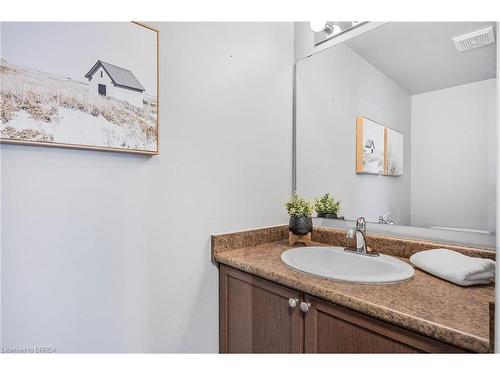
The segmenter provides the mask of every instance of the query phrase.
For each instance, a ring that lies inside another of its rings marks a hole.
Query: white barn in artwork
[[[121,67],[98,60],[85,76],[89,81],[89,91],[93,94],[111,97],[120,100],[125,101],[139,108],[143,106],[144,95],[145,89],[132,72]]]

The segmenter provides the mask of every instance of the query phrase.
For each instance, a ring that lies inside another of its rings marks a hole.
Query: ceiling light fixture
[[[310,29],[313,31],[314,39],[314,44],[317,45],[337,36],[360,26],[361,25],[366,23],[366,21],[310,21],[309,24]]]
[[[325,21],[310,21],[309,24],[310,27],[313,32],[319,32],[324,31],[327,25],[327,22]]]
[[[325,33],[329,35],[336,34],[340,33],[342,31],[340,26],[339,25],[327,22],[325,25],[324,30]]]

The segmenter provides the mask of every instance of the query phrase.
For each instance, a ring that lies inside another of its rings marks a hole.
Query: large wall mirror
[[[488,239],[484,242],[493,246],[496,224],[496,116],[497,96],[495,22],[389,22],[296,62],[295,105],[295,188],[299,194],[312,199],[329,192],[342,202],[341,214],[347,222],[363,215],[368,222],[386,225],[423,228],[429,231],[445,231],[451,236],[460,233],[461,242],[473,242],[478,235]]]

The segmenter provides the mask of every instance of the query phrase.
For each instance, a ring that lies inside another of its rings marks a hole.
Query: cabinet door
[[[440,342],[382,321],[324,301],[306,295],[305,300],[310,303],[309,311],[305,315],[305,353],[419,353],[423,352],[432,353],[444,353],[465,352],[460,349]]]
[[[299,306],[303,294],[293,290],[226,266],[220,265],[219,291],[220,295],[219,315],[220,353],[303,353],[304,321]],[[295,298],[299,301],[295,308],[289,308],[289,298]]]

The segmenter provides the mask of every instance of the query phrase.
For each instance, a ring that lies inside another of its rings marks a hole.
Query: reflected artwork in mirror
[[[385,146],[384,173],[389,176],[399,176],[403,175],[404,169],[404,134],[390,128],[384,128]]]
[[[356,173],[363,173],[380,174],[384,173],[385,159],[385,128],[381,125],[373,121],[363,117],[357,117],[356,122]]]

